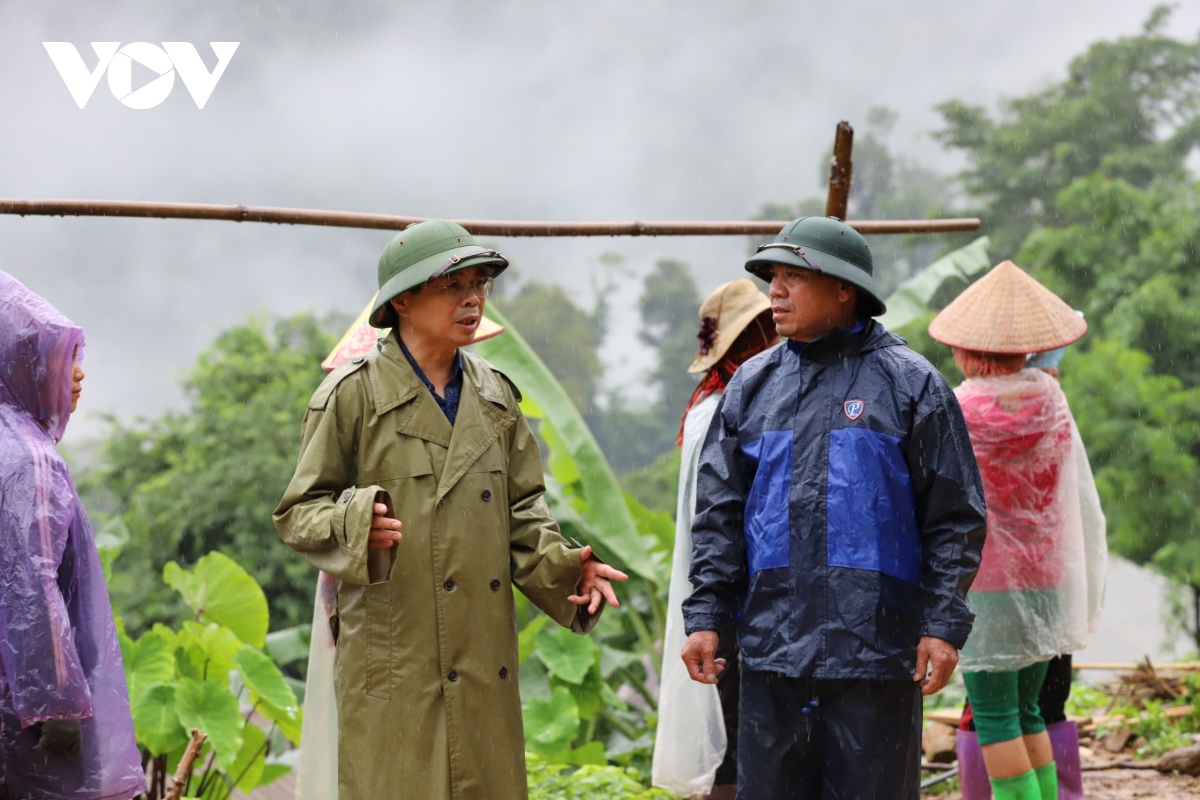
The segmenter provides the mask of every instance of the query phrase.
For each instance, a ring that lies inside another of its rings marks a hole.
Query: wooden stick
[[[180,800],[185,786],[190,778],[194,763],[208,735],[194,727],[191,732],[191,739],[181,759],[173,778],[173,783],[164,800]]]
[[[0,214],[54,216],[88,216],[197,219],[394,230],[401,230],[427,218],[368,213],[257,206],[88,200],[34,200],[0,199]],[[569,222],[534,221],[457,220],[475,235],[525,237],[609,236],[712,236],[741,235],[774,236],[787,221],[735,221]],[[848,223],[862,234],[924,234],[978,230],[979,218],[951,218],[931,220],[859,220]]]
[[[843,220],[847,220],[849,194],[851,187],[853,170],[851,157],[853,141],[853,129],[848,121],[840,121],[836,129],[834,151],[830,166],[829,185],[825,215],[836,217]]]

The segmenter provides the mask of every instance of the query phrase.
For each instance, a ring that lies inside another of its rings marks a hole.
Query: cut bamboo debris
[[[1111,663],[1096,662],[1072,663],[1072,670],[1103,671],[1119,672],[1124,671],[1134,671],[1145,667],[1145,663],[1140,664],[1131,662]],[[1175,663],[1159,663],[1153,664],[1153,669],[1158,672],[1165,671],[1200,671],[1200,662],[1179,662]]]
[[[164,800],[180,800],[184,789],[190,779],[195,761],[204,743],[208,737],[207,733],[196,728],[192,728],[190,740],[173,777],[173,783]]]
[[[847,220],[849,197],[853,178],[852,153],[854,131],[848,121],[842,121],[836,127],[834,153],[830,163],[830,174],[828,182],[828,191],[825,215]]]
[[[428,218],[382,214],[258,206],[92,200],[34,200],[0,199],[0,214],[27,216],[85,216],[192,219],[393,230],[400,230]],[[709,221],[585,222],[456,220],[474,235],[512,237],[638,236],[688,236],[775,235],[787,221]],[[945,233],[977,230],[981,224],[977,217],[925,220],[852,220],[847,223],[864,235]]]

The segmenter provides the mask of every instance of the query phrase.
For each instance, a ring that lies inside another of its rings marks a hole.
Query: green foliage
[[[660,657],[655,645],[663,636],[667,564],[674,532],[670,516],[650,511],[622,490],[584,421],[564,391],[516,329],[490,306],[487,313],[509,328],[505,335],[479,344],[477,349],[523,388],[522,410],[534,422],[546,447],[547,499],[565,534],[595,546],[604,557],[632,574],[629,582],[619,587],[621,608],[607,610],[590,637],[580,637],[553,624],[517,595],[518,641],[527,748],[556,764],[602,764],[608,761],[648,767],[656,721],[654,695],[647,686],[656,680]],[[618,693],[637,698],[637,705],[620,699]]]
[[[556,625],[541,631],[536,638],[536,654],[550,673],[557,678],[567,683],[577,685],[582,683],[597,661],[599,654],[598,648],[590,638],[575,635],[569,630]]]
[[[188,573],[173,561],[166,564],[163,573],[165,583],[176,590],[196,615],[197,621],[210,621],[227,627],[240,639],[255,647],[264,646],[269,620],[269,613],[266,598],[253,578],[228,557],[217,551],[202,557],[197,563],[193,572]]]
[[[669,450],[663,453],[648,466],[625,475],[621,480],[624,487],[641,504],[652,511],[667,514],[673,519],[676,508],[678,488],[678,479],[681,462],[681,448],[674,446]]]
[[[488,315],[509,329],[506,334],[477,344],[479,352],[512,379],[526,395],[521,407],[528,418],[540,421],[539,433],[549,447],[548,469],[557,486],[552,488],[550,500],[569,525],[576,527],[606,557],[615,557],[623,566],[648,579],[660,583],[661,567],[640,537],[616,478],[584,420],[562,387],[521,335],[493,306],[487,306]]]
[[[555,688],[548,700],[534,699],[524,704],[523,709],[526,743],[534,752],[560,757],[568,751],[571,743],[576,737],[579,725],[579,714],[577,706],[569,690],[561,686]]]
[[[1170,11],[1162,5],[1152,12],[1140,35],[1095,43],[1070,63],[1066,79],[1040,91],[1005,102],[998,120],[982,107],[954,100],[938,106],[946,125],[936,136],[948,147],[965,152],[971,164],[960,176],[967,191],[983,204],[982,215],[1002,257],[1011,256],[1033,229],[1057,223],[1057,195],[1077,180],[1096,173],[1140,188],[1179,171],[1200,142],[1200,42],[1181,42],[1163,34]]]
[[[1193,585],[1200,584],[1200,556],[1191,533],[1197,523],[1198,480],[1196,448],[1200,440],[1200,388],[1185,389],[1177,377],[1151,373],[1152,358],[1144,352],[1113,341],[1097,340],[1085,352],[1070,355],[1063,365],[1062,381],[1090,458],[1108,522],[1108,540],[1113,550],[1140,563],[1156,561],[1174,576]]]
[[[603,368],[599,356],[599,348],[605,332],[607,307],[602,299],[590,312],[581,309],[561,286],[530,281],[522,284],[513,296],[497,296],[489,306],[499,310],[518,325],[524,338],[556,377],[573,404],[585,416],[591,414]]]
[[[101,465],[86,476],[85,488],[104,497],[128,532],[120,569],[109,584],[114,603],[134,633],[148,629],[154,622],[172,619],[184,610],[180,595],[144,576],[159,574],[170,560],[191,567],[210,551],[219,551],[237,559],[265,590],[276,619],[287,626],[309,621],[312,612],[311,568],[278,542],[270,517],[292,474],[299,443],[299,428],[309,396],[323,377],[318,365],[334,342],[311,314],[272,322],[257,318],[223,332],[202,354],[183,382],[189,404],[183,412],[169,412],[154,420],[128,424],[114,421],[103,448]],[[261,647],[263,629],[247,641]]]
[[[271,782],[287,771],[267,762],[275,729],[294,744],[299,742],[302,713],[291,687],[274,661],[261,650],[267,625],[265,594],[242,567],[217,552],[202,557],[191,573],[170,562],[164,572],[164,581],[178,591],[194,617],[182,622],[176,631],[160,622],[134,640],[126,636],[124,622],[118,620],[136,737],[146,762],[159,772],[172,770],[195,728],[209,734],[196,765],[189,796],[225,800],[234,785],[247,792]],[[270,733],[262,730],[250,718],[254,710],[273,723]],[[117,557],[106,544],[109,561]],[[153,788],[149,800],[159,800]]]
[[[529,800],[671,800],[672,795],[660,789],[648,788],[648,779],[635,768],[585,765],[576,769],[567,765],[547,763],[535,755],[529,754],[526,761],[529,778]]]
[[[938,136],[947,147],[965,152],[970,166],[960,177],[977,204],[1000,255],[1009,256],[1088,318],[1089,335],[1068,353],[1061,367],[1062,382],[1088,450],[1105,514],[1111,550],[1137,562],[1152,564],[1200,596],[1200,545],[1196,540],[1200,447],[1200,366],[1194,345],[1200,310],[1196,277],[1200,272],[1200,189],[1185,164],[1200,144],[1200,41],[1180,42],[1163,33],[1171,10],[1163,5],[1153,11],[1138,35],[1095,43],[1070,63],[1066,79],[1047,88],[1006,102],[998,119],[979,107],[953,101],[939,107],[947,124]],[[929,341],[919,320],[905,330],[914,345],[952,376],[947,350]]]

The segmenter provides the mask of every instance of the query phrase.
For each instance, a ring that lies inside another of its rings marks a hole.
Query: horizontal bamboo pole
[[[85,216],[200,219],[394,230],[400,230],[427,218],[380,214],[257,206],[86,200],[30,200],[0,199],[0,214],[22,215]],[[476,235],[525,237],[608,236],[668,236],[775,235],[786,221],[743,221],[566,222],[530,221],[457,220],[470,232]],[[923,234],[977,230],[981,221],[976,218],[930,220],[848,220],[849,224],[862,234]]]

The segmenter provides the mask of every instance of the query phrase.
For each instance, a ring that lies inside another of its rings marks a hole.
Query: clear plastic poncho
[[[1105,522],[1087,456],[1065,397],[1056,380],[1038,369],[1025,369],[1014,375],[967,380],[956,389],[982,476],[987,504],[987,534],[981,565],[967,599],[976,615],[972,632],[960,655],[962,671],[1011,671],[1082,648],[1098,623],[1103,600],[1107,556]]]
[[[680,655],[687,640],[681,603],[693,591],[689,579],[692,555],[691,529],[696,503],[696,479],[700,454],[706,434],[721,397],[719,391],[703,399],[688,412],[684,426],[676,520],[676,530],[664,641],[658,713],[658,724],[652,766],[652,785],[686,796],[709,794],[717,771],[724,759],[727,743],[720,699],[716,686],[693,682]]]
[[[10,275],[0,271],[0,795],[15,800],[125,800],[146,790],[133,730],[122,660],[107,590],[91,528],[56,443],[63,435],[70,412],[72,355],[83,347],[83,331]],[[76,757],[63,757],[39,747],[35,725],[51,719],[81,719],[82,750]]]
[[[331,622],[336,612],[338,582],[333,576],[319,571],[316,591],[304,702],[304,712],[298,761],[295,800],[331,800],[338,797],[338,754],[339,748],[338,713],[334,678],[336,654],[336,644]]]

